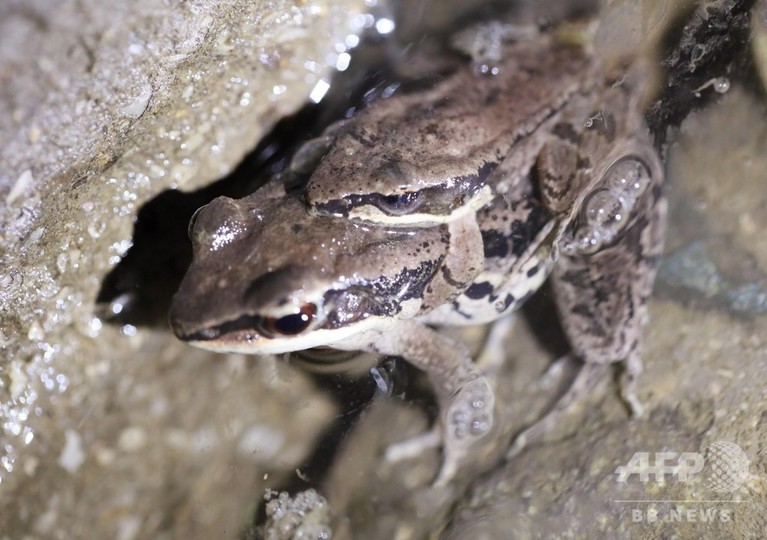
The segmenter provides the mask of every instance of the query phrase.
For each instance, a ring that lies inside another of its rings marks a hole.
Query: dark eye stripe
[[[373,206],[389,216],[400,216],[409,214],[442,215],[446,216],[465,204],[485,186],[488,178],[498,166],[498,162],[485,162],[473,173],[452,178],[449,182],[426,186],[419,190],[393,194],[369,193],[357,193],[345,195],[340,198],[333,198],[323,201],[308,201],[309,205],[320,214],[336,216],[349,217],[354,209],[366,206]],[[363,211],[358,217],[365,218],[367,212]]]

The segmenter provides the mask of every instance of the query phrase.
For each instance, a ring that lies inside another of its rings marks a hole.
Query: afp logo
[[[618,482],[625,483],[631,476],[636,475],[640,481],[646,483],[652,479],[657,482],[664,482],[668,475],[683,483],[696,475],[702,474],[704,485],[713,491],[720,493],[735,492],[749,477],[749,459],[743,450],[736,444],[726,441],[717,441],[707,446],[703,453],[693,452],[658,452],[654,453],[636,452],[627,464],[619,466],[615,471]]]

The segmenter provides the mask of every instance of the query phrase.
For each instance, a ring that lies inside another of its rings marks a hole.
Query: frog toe
[[[462,446],[470,445],[487,434],[493,426],[495,399],[494,392],[487,378],[480,376],[463,385],[451,398],[445,416],[446,444],[450,443]]]
[[[474,450],[478,447],[480,440],[484,439],[495,427],[495,394],[488,380],[481,376],[466,383],[453,395],[444,415],[443,458],[439,473],[433,485],[437,487],[446,485],[464,468],[470,463],[474,461]]]

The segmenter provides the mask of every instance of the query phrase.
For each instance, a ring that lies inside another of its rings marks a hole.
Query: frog
[[[493,436],[497,406],[491,380],[474,363],[463,345],[433,329],[437,325],[481,324],[497,320],[518,309],[550,276],[567,339],[584,366],[556,414],[615,361],[627,364],[624,397],[638,414],[640,406],[633,389],[641,368],[640,337],[662,241],[665,204],[662,194],[663,171],[642,121],[638,77],[602,76],[584,48],[546,39],[519,45],[514,62],[500,66],[500,78],[479,76],[472,70],[459,76],[477,92],[468,93],[448,76],[447,89],[436,88],[380,102],[385,112],[375,112],[376,104],[303,147],[290,167],[291,175],[306,176],[304,183],[274,181],[243,200],[217,199],[200,211],[190,228],[196,256],[173,301],[170,324],[179,338],[213,351],[272,354],[325,346],[400,356],[428,373],[440,405],[439,433],[444,456],[434,485],[447,485],[472,458],[478,443]],[[524,442],[557,418],[553,412],[516,439]],[[408,126],[409,136],[386,137],[384,127]],[[467,151],[447,144],[456,133],[465,138]],[[414,152],[387,152],[405,141]],[[507,103],[520,103],[509,112],[499,113]],[[366,171],[351,182],[349,171]],[[509,129],[491,120],[501,115]],[[426,158],[426,144],[436,158]],[[424,114],[410,116],[413,106]]]
[[[443,462],[435,485],[447,484],[464,464],[475,441],[483,438],[491,431],[495,414],[494,394],[488,378],[475,367],[465,346],[416,321],[419,316],[455,297],[483,268],[482,236],[475,219],[458,220],[425,229],[372,226],[309,213],[300,193],[286,189],[285,183],[274,180],[250,196],[237,200],[220,197],[198,211],[189,227],[194,249],[193,261],[172,302],[170,318],[173,331],[182,340],[211,351],[253,354],[276,354],[320,347],[402,357],[426,373],[434,387],[441,413],[438,431],[444,434]],[[448,273],[455,284],[447,287],[436,278]]]
[[[647,64],[630,58],[604,62],[589,49],[588,40],[550,33],[507,44],[491,64],[476,58],[425,92],[401,94],[378,102],[310,143],[311,152],[299,153],[292,168],[311,172],[306,183],[306,200],[312,212],[374,224],[427,227],[473,214],[481,224],[499,213],[498,196],[504,197],[509,207],[535,199],[540,203],[536,212],[514,222],[521,230],[545,214],[549,229],[528,239],[535,254],[520,258],[501,256],[502,264],[475,279],[469,288],[449,303],[437,307],[423,320],[432,324],[474,324],[492,321],[521,306],[551,273],[554,297],[573,356],[585,365],[551,413],[517,437],[510,456],[550,427],[568,406],[600,379],[609,363],[623,363],[622,395],[633,416],[642,416],[643,407],[636,395],[636,380],[641,370],[641,335],[647,316],[647,305],[663,245],[666,215],[663,168],[641,115],[649,93]],[[509,235],[487,228],[482,234],[488,263],[493,260],[493,239]]]

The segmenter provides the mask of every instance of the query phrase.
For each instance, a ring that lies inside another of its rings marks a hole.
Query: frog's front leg
[[[460,343],[418,322],[411,320],[391,320],[384,328],[363,332],[344,345],[382,354],[399,356],[425,372],[433,385],[440,408],[440,426],[443,451],[443,462],[434,485],[445,485],[467,464],[474,461],[472,454],[478,443],[490,433],[495,424],[495,395],[489,380],[476,369],[467,349]],[[433,445],[433,438],[426,436],[413,441],[407,441],[401,446],[426,448]]]

